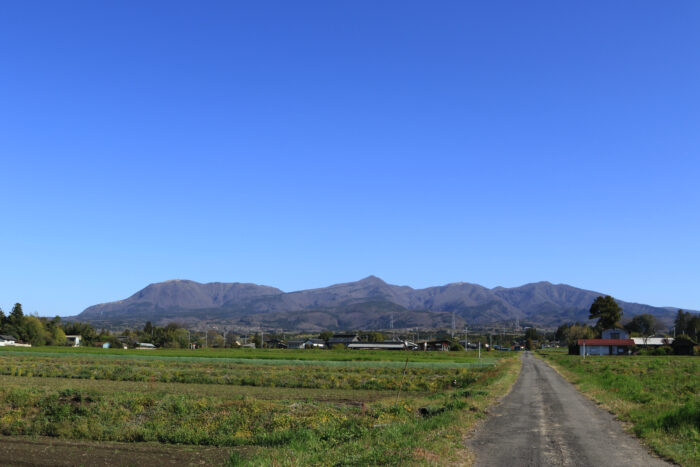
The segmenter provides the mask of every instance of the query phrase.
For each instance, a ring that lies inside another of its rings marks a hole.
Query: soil
[[[219,466],[227,463],[234,448],[173,446],[148,443],[121,443],[65,440],[47,437],[29,438],[0,436],[0,465],[5,466],[154,466],[176,465],[181,466]]]

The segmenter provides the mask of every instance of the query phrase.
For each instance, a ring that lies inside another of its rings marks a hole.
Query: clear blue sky
[[[2,1],[0,23],[0,305],[7,313],[17,300],[28,313],[72,315],[95,303],[123,299],[150,283],[171,279],[261,283],[292,291],[378,275],[389,282],[421,287],[465,280],[494,288],[544,280],[605,292],[628,301],[700,309],[700,3],[696,1],[515,1],[165,2],[45,1]]]

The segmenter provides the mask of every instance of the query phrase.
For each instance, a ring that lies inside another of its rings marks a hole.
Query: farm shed
[[[14,346],[16,342],[16,338],[12,336],[6,335],[0,335],[0,346]]]
[[[152,349],[156,349],[156,347],[154,344],[150,343],[136,343],[136,347],[134,348],[139,349],[146,350],[146,349],[150,350]]]
[[[66,340],[67,344],[72,346],[73,347],[79,347],[81,343],[82,339],[82,335],[66,335]]]
[[[436,341],[426,341],[418,343],[418,350],[431,351],[448,351],[450,347],[450,342],[447,340],[438,340]]]
[[[304,339],[302,340],[293,340],[287,341],[286,345],[288,349],[295,349],[318,348],[325,348],[325,341],[321,339]]]
[[[628,350],[635,345],[634,340],[627,338],[629,339],[579,339],[577,343],[579,350],[579,355],[623,355],[627,354]]]
[[[632,339],[637,346],[659,347],[661,346],[670,345],[674,342],[674,338],[666,337],[650,337],[646,338],[640,337],[632,337]]]
[[[382,342],[356,342],[348,344],[347,347],[349,349],[362,350],[409,350],[412,348],[409,342],[402,341],[386,341]]]
[[[341,344],[347,347],[349,344],[359,342],[359,336],[356,334],[334,334],[327,342],[328,346],[330,347],[334,345]]]

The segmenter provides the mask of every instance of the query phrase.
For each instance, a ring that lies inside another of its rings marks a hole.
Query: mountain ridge
[[[286,292],[274,287],[250,283],[200,282],[178,279],[151,284],[125,299],[91,306],[76,316],[69,318],[112,327],[137,327],[148,321],[160,324],[176,321],[192,326],[220,324],[224,326],[244,326],[274,329],[314,331],[321,329],[374,329],[389,328],[393,320],[395,327],[443,328],[451,326],[453,314],[457,326],[472,325],[491,325],[512,321],[539,327],[553,327],[566,322],[587,321],[589,307],[596,297],[607,294],[577,288],[567,284],[556,284],[546,281],[533,282],[510,288],[499,286],[490,289],[475,283],[457,282],[420,289],[390,284],[372,275],[357,281],[340,283],[318,288]],[[670,324],[677,309],[670,307],[659,307],[618,300],[624,311],[625,320],[642,313],[651,313],[665,324]]]

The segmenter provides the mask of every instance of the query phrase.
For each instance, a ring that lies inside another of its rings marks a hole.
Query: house
[[[146,350],[156,349],[156,347],[154,344],[148,343],[141,343],[137,342],[135,348],[138,349]]]
[[[321,348],[325,348],[325,341],[321,339],[304,339],[300,340],[293,340],[287,341],[286,345],[288,349],[300,349]]]
[[[615,328],[604,330],[600,339],[579,339],[577,343],[579,355],[625,355],[635,343],[624,329]]]
[[[110,348],[110,343],[108,342],[94,342],[93,345],[95,347],[103,348],[107,349]]]
[[[0,335],[0,346],[13,346],[16,344],[16,340],[17,339],[12,336],[6,335]]]
[[[674,338],[666,337],[650,337],[646,338],[640,337],[632,337],[632,339],[637,346],[642,347],[644,346],[649,347],[658,347],[663,346],[670,345],[674,342]]]
[[[335,345],[341,344],[347,347],[349,344],[359,342],[359,336],[356,334],[334,334],[327,342],[328,347],[331,347]]]
[[[286,348],[286,344],[281,340],[279,339],[274,338],[266,340],[265,341],[263,347],[272,348]]]
[[[81,335],[66,335],[66,340],[67,344],[72,346],[73,347],[79,347],[81,343],[82,338]]]
[[[386,341],[382,342],[354,342],[347,345],[347,349],[364,350],[413,350],[414,347],[418,347],[414,343],[406,341]]]
[[[447,340],[437,340],[435,341],[427,341],[419,342],[417,350],[430,351],[449,351],[450,346],[450,342]]]

